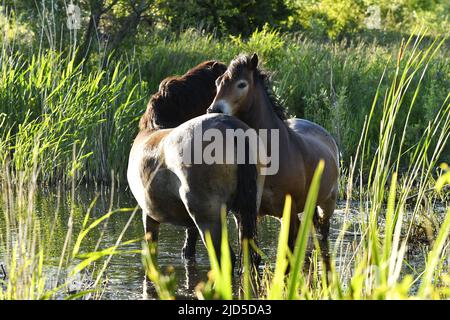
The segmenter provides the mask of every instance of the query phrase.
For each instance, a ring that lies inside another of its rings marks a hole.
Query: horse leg
[[[158,242],[159,234],[159,230],[160,226],[159,222],[158,222],[150,217],[147,212],[143,210],[143,220],[145,235],[145,240],[149,243],[151,242],[156,243]]]
[[[221,253],[222,231],[222,226],[219,218],[217,221],[206,220],[200,219],[196,219],[196,223],[199,229],[201,237],[206,247],[206,232],[209,232],[212,242],[219,264],[220,264],[221,260]],[[233,273],[236,261],[236,257],[232,248],[230,244],[229,245],[230,254],[231,260],[232,268],[231,272]]]
[[[186,236],[184,246],[182,250],[182,256],[185,260],[189,262],[195,262],[196,245],[199,234],[198,229],[195,227],[189,227],[187,228],[186,229]]]
[[[147,245],[156,244],[158,243],[159,233],[160,224],[155,220],[151,218],[145,210],[143,210],[143,222],[145,234],[144,238],[147,244]],[[143,284],[143,298],[146,299],[152,298],[157,296],[157,291],[153,283],[149,279],[147,275],[147,270],[145,270],[145,274]],[[156,265],[156,257],[151,257],[151,258]]]
[[[186,263],[184,264],[185,274],[184,284],[186,292],[188,292],[188,295],[193,294],[195,294],[195,289],[198,283],[203,280],[199,271],[196,264],[192,263]]]
[[[325,269],[328,276],[331,271],[331,268],[329,252],[329,243],[328,239],[330,227],[330,221],[331,217],[334,212],[336,205],[337,196],[337,192],[333,192],[330,198],[323,203],[318,206],[322,209],[322,215],[320,218],[316,210],[317,218],[317,223],[321,238],[319,242],[321,250],[322,258],[325,265]]]
[[[236,214],[234,216],[237,227],[238,245],[237,262],[238,260],[238,272],[240,275],[243,270],[242,267],[242,263],[243,247],[242,249],[243,241],[243,234],[241,226],[241,220],[240,216]]]
[[[203,194],[198,195],[198,192],[188,191],[184,188],[180,188],[180,196],[189,214],[197,226],[199,233],[204,244],[206,247],[206,233],[209,232],[216,255],[219,262],[221,258],[221,249],[222,229],[220,212],[221,214],[221,201],[218,199],[209,199],[209,201],[205,201]],[[232,249],[229,245],[232,262],[232,267],[234,268],[236,258]]]
[[[290,221],[289,229],[288,246],[292,253],[294,252],[295,246],[300,224],[300,221],[298,216],[297,207],[294,203],[292,203]]]

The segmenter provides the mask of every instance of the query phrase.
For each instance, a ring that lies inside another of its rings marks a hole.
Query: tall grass
[[[395,60],[396,68],[389,80],[390,87],[383,92],[381,84],[388,75],[384,73],[361,132],[360,139],[347,180],[347,199],[344,211],[344,222],[331,251],[331,271],[326,275],[320,258],[318,244],[311,222],[317,195],[323,163],[318,165],[310,190],[294,252],[290,252],[287,243],[291,199],[287,195],[278,243],[276,262],[274,268],[267,260],[259,285],[259,289],[253,298],[268,299],[448,299],[450,295],[450,270],[448,265],[450,254],[450,208],[447,203],[446,212],[433,232],[423,260],[423,270],[410,268],[407,257],[408,248],[413,246],[414,235],[411,227],[418,215],[435,214],[433,207],[423,205],[435,195],[426,191],[435,189],[441,193],[446,183],[450,183],[448,172],[440,176],[437,182],[431,176],[450,137],[450,104],[447,95],[441,107],[436,110],[436,118],[429,121],[419,140],[412,148],[406,148],[404,142],[411,130],[409,122],[414,111],[426,74],[442,43],[436,41],[423,48],[422,36],[409,38],[401,47]],[[207,283],[201,286],[197,292],[198,299],[211,298],[227,299],[252,297],[250,273],[244,273],[243,295],[231,296],[232,285],[227,254],[223,254],[219,266],[212,246],[208,245],[212,274]],[[349,255],[339,255],[339,251],[345,250],[344,238],[349,226],[350,204],[354,181],[359,187],[359,217],[360,231],[355,239]],[[398,130],[397,119],[402,115],[405,119],[405,126]],[[379,133],[375,139],[368,133],[374,126]],[[374,116],[379,106],[382,110],[381,120]],[[307,243],[310,238],[314,251],[309,254]],[[223,222],[223,241],[227,240],[226,226]],[[405,97],[411,90],[413,99],[408,101]],[[402,163],[408,163],[407,168],[400,172]],[[309,264],[303,267],[306,256]],[[375,148],[374,153],[369,152],[368,148]],[[289,265],[290,273],[286,276],[286,270]],[[449,166],[443,165],[444,170]]]
[[[4,49],[0,56],[0,147],[0,164],[4,167],[11,164],[13,176],[17,172],[24,172],[27,179],[31,178],[32,168],[37,166],[40,172],[39,179],[42,183],[70,182],[73,177],[77,180],[98,181],[109,181],[113,169],[122,177],[130,144],[136,131],[129,128],[129,124],[135,122],[137,117],[142,111],[143,99],[138,95],[143,86],[137,81],[133,81],[133,72],[124,64],[118,63],[104,69],[84,70],[82,65],[75,66],[73,59],[52,51],[27,57],[17,53],[11,55]],[[74,176],[74,167],[79,176]],[[73,149],[77,151],[73,157]],[[18,177],[12,176],[13,181]]]
[[[38,173],[35,166],[30,182],[24,178],[25,173],[18,174],[18,181],[11,181],[11,170],[6,170],[1,173],[8,177],[0,182],[1,197],[0,202],[0,260],[4,278],[0,279],[0,300],[7,299],[29,300],[34,299],[101,299],[105,287],[106,271],[113,255],[135,253],[133,250],[125,249],[127,245],[135,240],[123,241],[123,236],[134,217],[136,210],[130,209],[118,209],[114,210],[110,207],[109,212],[93,219],[91,214],[97,198],[93,200],[86,213],[79,210],[74,202],[75,180],[72,181],[72,189],[69,193],[70,211],[69,216],[61,215],[60,205],[64,198],[58,190],[58,206],[52,208],[55,212],[46,212],[42,215],[36,208],[36,201]],[[113,246],[105,247],[103,233],[99,229],[114,215],[132,212],[127,223],[117,238]]]
[[[41,171],[40,182],[53,184],[60,180],[68,182],[72,179],[72,167],[77,167],[77,181],[96,182],[109,181],[113,170],[116,180],[124,181],[128,155],[132,141],[137,132],[137,123],[151,94],[156,91],[161,80],[170,75],[181,74],[205,59],[217,59],[227,62],[241,52],[257,52],[262,58],[266,69],[273,71],[273,89],[282,99],[290,115],[307,118],[324,126],[336,137],[343,155],[344,164],[348,166],[358,144],[366,116],[369,112],[378,86],[381,93],[389,88],[388,78],[396,74],[396,61],[388,59],[395,51],[395,46],[359,41],[352,43],[318,43],[298,35],[287,35],[265,28],[256,31],[247,39],[235,37],[221,39],[193,30],[188,30],[178,35],[157,32],[139,39],[132,54],[124,52],[111,58],[105,66],[93,56],[92,60],[75,66],[72,50],[64,51],[2,46],[0,57],[0,166],[11,164],[15,172],[23,171],[30,172],[35,158]],[[419,140],[429,121],[435,118],[437,107],[445,98],[450,85],[448,48],[445,43],[435,54],[421,82],[421,94],[414,97],[414,90],[407,90],[403,95],[404,103],[409,104],[414,98],[415,104],[408,117],[409,132],[403,139],[404,150],[413,146]],[[399,113],[396,118],[394,133],[399,137],[406,122],[406,113]],[[382,101],[378,101],[372,115],[374,122],[379,123],[383,117]],[[379,127],[370,126],[366,134],[372,142],[379,134]],[[375,147],[368,145],[365,151],[374,156]],[[441,157],[448,162],[449,146]],[[413,76],[411,85],[417,86],[419,78]],[[402,171],[408,166],[408,161],[401,160]],[[379,78],[384,70],[386,77],[380,83]],[[76,145],[76,157],[71,156]]]

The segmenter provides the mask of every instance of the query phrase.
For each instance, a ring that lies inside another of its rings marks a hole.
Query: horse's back
[[[328,140],[330,140],[334,142],[334,139],[328,131],[318,124],[315,123],[305,119],[296,118],[293,118],[286,120],[286,122],[291,129],[300,134],[307,135],[313,135],[322,138],[322,137]]]
[[[181,180],[192,188],[213,188],[218,189],[219,193],[228,193],[235,185],[235,172],[237,168],[236,164],[212,165],[205,164],[203,159],[205,148],[209,141],[203,141],[203,134],[208,130],[212,129],[220,132],[224,138],[228,129],[242,129],[244,130],[248,128],[244,123],[237,118],[221,114],[206,114],[190,120],[175,128],[165,140],[164,145],[164,155],[168,168],[178,175]],[[219,176],[223,181],[218,184],[215,178]],[[197,160],[201,160],[201,163],[196,163]],[[222,150],[225,156],[226,150]],[[222,147],[226,148],[225,143]],[[233,148],[232,152],[236,152]],[[191,181],[184,181],[186,179]]]
[[[312,143],[319,141],[326,145],[334,155],[337,162],[339,161],[339,151],[335,140],[331,134],[325,129],[321,126],[317,124],[305,119],[295,118],[290,119],[286,120],[287,125],[295,132],[300,135],[304,139]]]
[[[203,223],[210,222],[219,218],[219,213],[223,204],[236,212],[245,211],[249,203],[254,203],[256,209],[256,165],[242,165],[235,162],[227,163],[227,152],[232,152],[234,160],[238,152],[236,145],[229,149],[227,144],[219,142],[216,148],[224,148],[223,153],[216,149],[213,153],[222,155],[221,159],[215,158],[213,162],[204,157],[211,146],[211,142],[206,136],[206,131],[211,129],[225,138],[229,129],[235,130],[240,129],[247,130],[248,126],[240,120],[234,117],[221,114],[207,114],[192,119],[173,129],[163,142],[163,153],[166,165],[180,180],[179,195],[191,215],[199,226]],[[216,136],[212,139],[215,143]]]
[[[318,203],[325,201],[331,196],[335,196],[338,187],[337,183],[339,172],[339,151],[336,142],[329,132],[319,125],[307,120],[294,118],[286,121],[287,125],[300,137],[304,148],[303,156],[307,163],[310,163],[305,168],[307,171],[307,176],[311,179],[318,161],[322,159],[325,161],[325,166],[321,181]]]

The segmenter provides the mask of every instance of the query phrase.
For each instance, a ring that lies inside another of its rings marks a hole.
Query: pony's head
[[[207,112],[210,113],[222,113],[239,117],[244,115],[249,112],[255,101],[257,94],[261,93],[261,89],[265,93],[276,115],[282,119],[286,118],[284,109],[270,88],[269,78],[269,74],[261,70],[258,66],[258,57],[255,52],[252,56],[246,55],[240,55],[233,59],[225,73],[216,80],[217,94]]]
[[[206,112],[211,113],[222,113],[230,115],[237,115],[241,113],[249,111],[248,109],[253,103],[255,87],[257,81],[260,74],[258,67],[258,57],[255,52],[251,57],[246,55],[241,55],[232,60],[226,72],[216,80],[217,93],[215,98],[211,105]]]
[[[151,98],[147,106],[147,109],[140,121],[140,129],[150,129],[173,128],[195,117],[206,113],[206,110],[212,101],[216,93],[215,80],[225,72],[227,68],[226,64],[213,60],[202,63],[191,69],[182,76],[169,77],[165,79],[160,83],[158,91]]]

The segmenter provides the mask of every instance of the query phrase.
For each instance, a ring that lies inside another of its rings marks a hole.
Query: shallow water
[[[110,207],[114,208],[134,208],[136,204],[130,192],[126,190],[115,191],[112,195],[109,189],[97,189],[82,187],[78,187],[72,200],[71,193],[52,189],[40,190],[35,197],[34,209],[42,227],[55,230],[54,241],[50,242],[46,249],[51,255],[49,263],[58,261],[67,230],[67,223],[71,210],[74,217],[74,229],[76,234],[92,201],[98,195],[97,199],[91,213],[92,218],[99,217],[108,212]],[[177,282],[177,297],[182,298],[193,298],[195,287],[200,281],[206,281],[209,268],[209,262],[206,250],[200,240],[197,245],[196,265],[187,265],[181,257],[181,251],[184,241],[184,228],[165,224],[161,226],[160,234],[158,263],[163,271],[169,266],[173,266]],[[113,256],[106,272],[106,285],[101,299],[155,299],[155,293],[150,284],[145,279],[140,253],[131,253]],[[349,258],[359,237],[359,213],[352,209],[346,217],[341,209],[345,204],[340,204],[333,217],[330,235],[330,241],[332,251],[344,219],[352,223],[347,231],[336,255],[336,265],[339,271]],[[88,252],[94,249],[100,238],[99,249],[113,246],[131,216],[132,211],[113,214],[106,224],[101,225],[88,236],[82,244],[81,252]],[[280,223],[277,219],[270,217],[264,217],[259,224],[258,238],[260,247],[265,254],[270,265],[274,264]],[[142,218],[139,210],[135,215],[124,235],[123,241],[142,238],[143,233]],[[229,219],[230,240],[237,253],[236,226],[233,219]],[[417,259],[413,255],[410,260],[413,266],[420,270],[421,259]],[[122,249],[141,249],[141,242],[137,241]],[[79,289],[82,279],[76,279],[72,282],[75,290]],[[5,210],[5,201],[0,199],[0,218]],[[48,273],[54,272],[56,264],[45,266]],[[5,229],[4,220],[0,220],[0,231],[3,235]],[[0,263],[5,255],[0,249]]]
[[[35,196],[33,209],[44,231],[55,230],[54,240],[46,246],[46,251],[51,255],[48,260],[49,264],[44,268],[51,277],[56,274],[56,268],[67,231],[67,223],[72,209],[74,218],[74,234],[77,235],[85,215],[94,199],[98,196],[91,213],[91,221],[109,212],[109,208],[134,208],[136,204],[131,194],[128,190],[115,191],[112,198],[110,189],[97,189],[82,187],[77,187],[73,200],[70,192],[52,189],[40,190]],[[209,262],[207,252],[201,241],[197,242],[197,251],[195,264],[186,264],[181,257],[181,250],[184,244],[185,228],[166,224],[162,224],[160,230],[158,264],[163,271],[169,266],[173,267],[178,285],[177,295],[181,298],[193,298],[195,287],[200,281],[206,281],[209,268]],[[102,299],[154,299],[155,295],[150,283],[146,282],[140,253],[119,254],[112,257],[106,272],[106,284]],[[94,248],[100,238],[99,250],[113,246],[130,218],[133,210],[112,215],[106,224],[102,224],[92,231],[82,243],[80,252],[91,252]],[[261,239],[260,244],[262,249],[270,256],[274,254],[274,244],[277,240],[279,223],[276,219],[270,218],[262,221],[260,228]],[[142,211],[138,210],[123,237],[122,242],[129,240],[143,238]],[[1,242],[6,229],[4,215],[5,209],[5,199],[0,199],[0,245],[0,264],[4,261],[4,243]],[[233,219],[229,219],[230,238],[236,252],[237,246],[236,227]],[[137,241],[121,248],[125,250],[141,250],[141,242]],[[84,279],[75,278],[71,287],[75,290],[83,288],[80,284]],[[87,282],[90,282],[89,275],[86,275]]]

